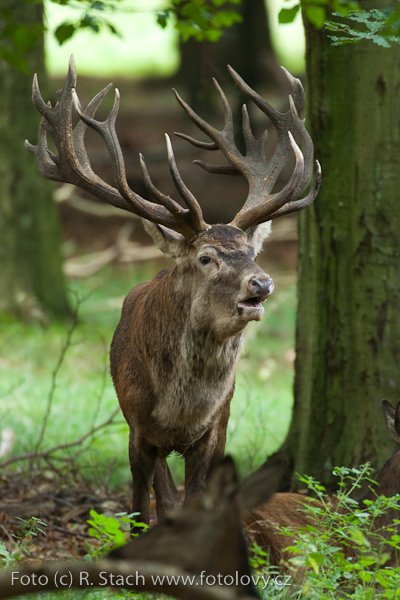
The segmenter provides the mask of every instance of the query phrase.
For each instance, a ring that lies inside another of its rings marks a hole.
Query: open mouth
[[[263,303],[266,299],[269,296],[265,295],[262,295],[264,296],[257,296],[246,299],[241,301],[237,303],[237,308],[240,309],[248,309],[256,311],[259,311],[263,310]]]

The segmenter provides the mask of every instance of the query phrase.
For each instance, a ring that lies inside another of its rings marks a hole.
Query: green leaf
[[[300,9],[300,4],[298,4],[290,8],[285,8],[281,9],[278,16],[278,20],[280,24],[285,24],[293,22],[298,13]]]
[[[23,73],[28,74],[29,70],[27,63],[24,57],[19,54],[15,51],[7,47],[0,47],[0,56],[7,62],[13,66],[18,70]]]
[[[77,29],[76,25],[75,25],[71,23],[64,22],[55,30],[54,34],[56,38],[60,45],[62,45],[65,41],[69,40],[73,36]]]
[[[385,589],[389,587],[389,583],[387,579],[382,573],[382,571],[378,571],[376,574],[376,579],[379,584]]]
[[[236,22],[240,22],[243,20],[241,16],[237,12],[233,11],[219,11],[215,16],[211,25],[219,29],[223,27],[228,27],[232,26]]]
[[[391,46],[385,38],[380,35],[374,35],[371,39],[378,45],[382,47],[388,48],[392,47]]]
[[[319,573],[319,567],[317,562],[314,557],[309,556],[306,560],[306,563],[307,567],[311,567],[318,576]]]
[[[100,0],[96,0],[91,4],[90,9],[92,9],[102,11],[104,11],[106,8],[103,2],[99,1]],[[110,8],[111,7],[106,7],[108,8]]]
[[[318,29],[322,28],[325,22],[326,18],[326,9],[321,6],[307,6],[305,11],[308,21],[312,24]]]
[[[22,53],[25,53],[30,51],[35,47],[39,40],[41,36],[43,31],[41,27],[39,29],[31,26],[16,25],[13,32],[12,38],[16,49]]]
[[[218,7],[222,6],[222,5],[226,4],[226,0],[212,0],[212,4],[213,4]],[[229,3],[234,4],[240,4],[241,2],[241,0],[229,0]]]
[[[123,38],[122,37],[121,33],[117,30],[113,24],[107,21],[105,23],[110,32],[115,35],[121,38]]]
[[[157,23],[163,28],[165,28],[167,25],[168,21],[170,17],[170,11],[167,9],[163,11],[157,13]]]

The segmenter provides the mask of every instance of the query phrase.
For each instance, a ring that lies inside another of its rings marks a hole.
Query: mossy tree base
[[[356,466],[368,460],[380,467],[390,455],[393,445],[385,430],[380,403],[384,396],[393,403],[400,399],[400,49],[395,43],[389,51],[370,42],[333,47],[325,34],[306,23],[307,49],[307,72],[308,122],[315,145],[315,152],[322,165],[323,183],[315,204],[300,215],[300,253],[298,279],[297,353],[293,420],[285,446],[290,459],[290,475],[295,488],[295,473],[307,473],[328,484],[333,483],[332,468],[337,465]]]

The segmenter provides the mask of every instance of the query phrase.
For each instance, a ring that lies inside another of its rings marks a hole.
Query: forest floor
[[[45,473],[37,472],[31,474],[21,473],[9,474],[0,478],[3,497],[0,501],[0,541],[5,543],[8,553],[12,556],[27,563],[34,562],[46,562],[50,560],[80,559],[96,550],[100,543],[96,538],[90,535],[87,521],[91,518],[90,511],[94,509],[97,513],[112,517],[117,514],[129,512],[130,492],[94,488],[87,482],[81,481],[79,477],[74,481],[65,481],[62,475],[49,471]],[[155,500],[152,495],[151,504],[151,522],[155,523]]]

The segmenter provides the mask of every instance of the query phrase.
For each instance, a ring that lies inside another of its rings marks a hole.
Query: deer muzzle
[[[273,292],[274,286],[273,280],[269,276],[266,281],[261,281],[255,277],[249,280],[248,287],[250,292],[257,296],[263,296],[267,297]]]
[[[238,302],[237,307],[239,314],[246,317],[250,320],[260,320],[264,314],[264,309],[263,304],[264,302],[272,292],[274,288],[273,280],[269,277],[264,281],[263,281],[254,277],[249,280],[247,287],[249,291],[248,297]]]

